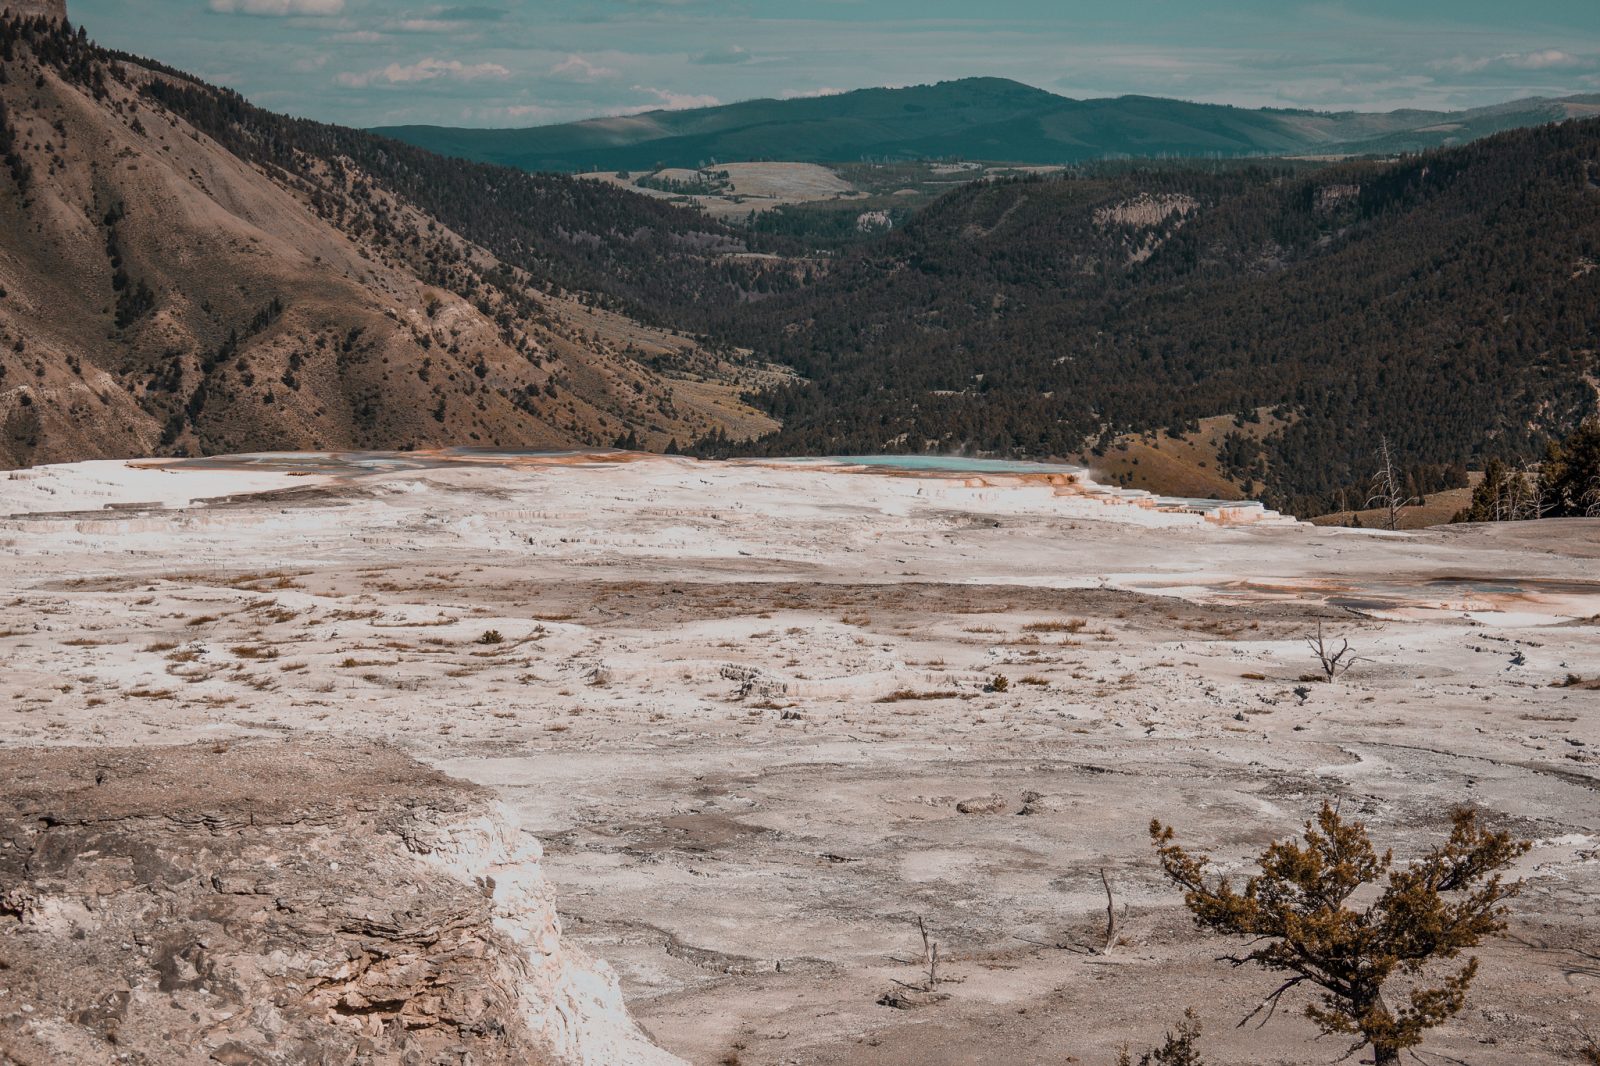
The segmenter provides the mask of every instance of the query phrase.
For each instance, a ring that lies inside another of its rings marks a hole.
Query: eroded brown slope
[[[548,294],[339,160],[295,176],[246,163],[175,115],[161,112],[138,94],[143,82],[164,75],[9,24],[0,95],[14,163],[0,174],[0,466],[112,456],[298,448],[405,447],[447,444],[540,448],[606,444],[628,433],[655,447],[721,426],[742,436],[773,425],[734,401],[734,368],[699,350],[694,342],[593,310],[579,294]],[[669,376],[645,365],[652,358],[677,370]]]

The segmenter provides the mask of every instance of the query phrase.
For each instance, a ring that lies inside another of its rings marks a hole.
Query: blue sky
[[[414,122],[480,126],[528,126],[593,116],[775,96],[810,95],[874,85],[906,85],[973,75],[1002,75],[1075,98],[1138,93],[1244,105],[1379,110],[1401,107],[1462,108],[1531,95],[1600,94],[1600,5],[1594,0],[1353,0],[1309,3],[1251,0],[1222,4],[1191,0],[462,0],[450,4],[396,0],[69,0],[69,12],[101,43],[150,56],[233,88],[270,109],[360,126]]]

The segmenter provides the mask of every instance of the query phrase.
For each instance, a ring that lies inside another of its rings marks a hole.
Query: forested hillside
[[[562,288],[608,297],[611,305],[668,316],[687,307],[737,301],[760,280],[763,286],[784,284],[789,272],[773,269],[771,261],[747,255],[746,237],[699,215],[601,183],[454,160],[361,130],[280,115],[256,107],[237,94],[180,77],[150,79],[142,88],[146,97],[178,114],[243,159],[311,181],[322,166],[351,167],[472,242],[489,249],[501,260],[526,270],[547,291]],[[321,210],[325,201],[312,189],[312,203]]]
[[[958,188],[885,235],[809,249],[796,236],[743,230],[604,184],[448,159],[368,133],[275,115],[160,65],[100,49],[63,21],[0,21],[0,463],[295,447],[524,446],[691,441],[703,454],[968,450],[1008,456],[1106,458],[1110,469],[1155,465],[1162,432],[1192,437],[1159,457],[1208,468],[1188,483],[1265,496],[1273,505],[1310,514],[1362,497],[1384,436],[1418,487],[1459,483],[1463,464],[1529,459],[1595,409],[1600,370],[1600,119],[1531,128],[1397,162],[1191,162],[1097,164],[1046,177],[982,180]],[[766,414],[729,402],[734,389]]]
[[[609,444],[621,437],[658,448],[717,428],[743,436],[773,424],[733,400],[733,391],[758,387],[769,371],[738,365],[693,339],[644,322],[685,307],[738,300],[775,262],[748,256],[731,233],[696,216],[592,183],[461,164],[359,132],[274,116],[157,64],[105,51],[59,17],[0,20],[0,467],[109,456],[310,448],[403,448],[450,444],[543,448]]]
[[[1460,112],[1409,110],[1375,113],[1246,108],[1136,95],[1074,100],[1005,78],[974,77],[928,85],[864,89],[819,97],[751,100],[709,107],[603,118],[525,129],[481,129],[422,126],[389,127],[377,131],[444,154],[533,170],[570,171],[637,170],[756,160],[825,163],[900,160],[959,159],[1059,165],[1116,157],[1206,157],[1411,151],[1465,142],[1501,130],[1600,112],[1600,95],[1551,99],[1527,99]]]
[[[1347,164],[1313,171],[1270,165],[1163,165],[971,185],[938,202],[898,232],[843,256],[826,277],[809,289],[731,310],[717,328],[810,378],[761,398],[785,427],[760,445],[772,453],[960,449],[1019,455],[1068,455],[1129,428],[1182,427],[1204,416],[1278,407],[1286,424],[1259,440],[1241,433],[1226,458],[1239,483],[1301,513],[1330,508],[1341,489],[1358,494],[1369,481],[1376,439],[1387,435],[1406,463],[1418,468],[1537,453],[1543,441],[1595,410],[1600,299],[1600,121],[1583,121],[1510,132],[1471,145],[1391,164]]]

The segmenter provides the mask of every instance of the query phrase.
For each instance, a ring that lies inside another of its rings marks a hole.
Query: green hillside
[[[1246,432],[1223,451],[1231,476],[1249,477],[1273,504],[1320,514],[1344,491],[1363,491],[1381,435],[1415,468],[1527,456],[1596,408],[1600,331],[1600,119],[1516,131],[1398,162],[1350,162],[1324,167],[1255,162],[1104,164],[1049,178],[973,183],[946,196],[890,235],[842,254],[810,287],[728,310],[712,329],[796,369],[806,379],[762,398],[784,429],[760,446],[774,454],[940,450],[1037,457],[1069,455],[1127,430],[1185,429],[1206,416],[1277,408],[1281,424],[1259,441]]]
[[[751,101],[693,110],[663,111],[525,129],[470,129],[428,126],[387,127],[374,131],[443,154],[537,171],[635,170],[764,159],[818,163],[949,158],[981,159],[1033,164],[1057,164],[1116,157],[1198,156],[1207,157],[1412,150],[1459,143],[1502,129],[1600,113],[1600,96],[1551,100],[1533,99],[1459,113],[1410,110],[1379,114],[1241,108],[1139,96],[1088,100],[1072,100],[1004,78],[974,78],[899,89],[868,89],[817,98]]]

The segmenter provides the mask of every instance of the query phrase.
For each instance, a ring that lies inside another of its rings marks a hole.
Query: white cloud
[[[1479,107],[1513,98],[1600,92],[1600,33],[1573,0],[1535,0],[1523,5],[1476,5],[1479,20],[1435,16],[1445,0],[1383,5],[1365,0],[1306,0],[1290,4],[1213,5],[1144,0],[1098,19],[1053,19],[1036,0],[998,0],[972,18],[950,19],[950,5],[867,5],[855,0],[800,0],[789,18],[768,17],[782,5],[718,0],[498,0],[180,0],[192,14],[215,8],[235,12],[172,27],[138,15],[169,0],[80,0],[112,13],[101,35],[188,69],[231,68],[230,84],[296,113],[358,125],[461,121],[460,107],[475,109],[471,123],[530,124],[738,99],[998,74],[1077,97],[1135,93],[1237,104],[1363,110]],[[512,76],[468,81],[434,69],[432,80],[391,81],[384,64],[413,64],[426,56],[505,64]],[[244,13],[300,13],[343,7],[335,18],[246,18]],[[304,74],[294,61],[324,51],[332,57],[321,73]],[[497,109],[536,102],[550,111],[514,117]],[[352,71],[341,80],[370,88],[332,91],[338,71]],[[682,89],[664,94],[633,86]],[[307,23],[322,31],[306,40]]]
[[[1521,69],[1535,70],[1554,69],[1564,69],[1587,65],[1585,61],[1570,53],[1556,49],[1546,49],[1538,51],[1505,57],[1508,65]]]
[[[324,17],[337,16],[344,11],[344,0],[209,0],[209,10],[218,13],[270,17],[305,16]]]
[[[717,97],[707,94],[688,94],[647,86],[633,85],[633,91],[648,93],[655,97],[654,102],[611,110],[613,115],[631,115],[656,110],[680,110],[718,106],[721,102]]]
[[[549,107],[533,104],[511,105],[496,109],[494,113],[509,119],[533,119],[548,123],[556,120],[560,113]]]
[[[1552,70],[1570,70],[1596,66],[1596,57],[1583,57],[1560,49],[1550,48],[1520,53],[1507,52],[1491,56],[1472,57],[1461,55],[1430,63],[1432,69],[1460,74],[1467,74],[1498,70],[1537,71]]]
[[[459,5],[439,9],[433,13],[438,17],[452,22],[469,21],[497,21],[506,17],[509,12],[504,8],[482,5]]]
[[[404,33],[434,34],[449,33],[458,34],[503,19],[508,13],[506,9],[475,5],[445,7],[431,7],[415,14],[390,18],[384,25],[386,29]]]
[[[738,64],[750,61],[752,57],[748,50],[736,43],[709,49],[690,57],[690,62],[699,65],[725,65]]]
[[[462,23],[457,21],[425,18],[411,18],[396,21],[388,24],[388,28],[405,33],[428,34],[450,33],[461,28]]]
[[[511,77],[511,71],[505,67],[494,63],[465,64],[456,60],[445,60],[429,57],[407,65],[395,63],[378,70],[363,72],[343,72],[335,78],[339,85],[360,88],[377,83],[398,84],[415,83],[442,79],[458,81],[501,80]]]
[[[596,63],[578,54],[571,54],[549,69],[551,75],[577,81],[594,81],[616,77],[619,73],[616,69]]]

